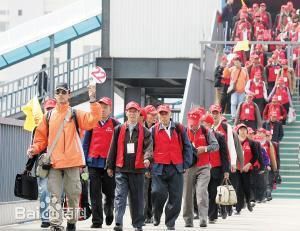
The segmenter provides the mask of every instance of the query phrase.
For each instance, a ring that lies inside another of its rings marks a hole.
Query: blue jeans
[[[242,102],[244,101],[245,97],[245,93],[239,93],[235,92],[231,94],[231,111],[232,119],[235,119],[236,117],[237,106]]]
[[[39,176],[38,180],[38,184],[40,201],[40,218],[42,222],[49,222],[49,211],[50,195],[47,188],[48,178],[40,178]]]

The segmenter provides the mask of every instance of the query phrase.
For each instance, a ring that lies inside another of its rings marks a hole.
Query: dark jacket
[[[263,128],[265,128],[267,130],[271,131],[271,126],[273,126],[272,142],[273,141],[279,143],[282,139],[284,135],[283,127],[281,122],[280,121],[270,122],[272,121],[267,121],[263,123]]]
[[[93,158],[88,156],[93,130],[89,130],[85,132],[85,133],[83,141],[83,149],[86,161],[86,165],[89,167],[100,168],[104,168],[106,164],[106,159],[100,157],[98,158]],[[108,118],[113,120],[113,126],[115,127],[120,124],[118,121],[112,118]],[[97,122],[101,125],[99,126],[102,126],[100,122]],[[105,123],[109,121],[107,119],[107,121]]]
[[[229,172],[229,162],[228,155],[229,157],[227,145],[226,143],[225,136],[218,132],[214,132],[214,134],[217,140],[219,145],[219,149],[221,160],[222,166],[220,167],[215,168],[211,168],[211,176],[214,178],[221,178],[223,173],[225,172]],[[218,170],[219,169],[221,170]]]
[[[130,135],[129,128],[126,128],[125,138],[124,145],[125,143],[124,152],[124,164],[122,168],[116,167],[117,150],[118,144],[118,140],[121,128],[122,125],[119,125],[115,127],[114,133],[111,144],[109,154],[107,160],[106,166],[110,169],[115,169],[116,172],[139,173],[144,173],[146,169],[135,169],[135,165],[136,153],[134,154],[126,154],[127,152],[127,146],[126,144],[130,142]],[[153,143],[151,134],[147,128],[143,127],[144,131],[143,151],[144,155],[144,160],[148,159],[148,160],[152,161],[153,147]],[[138,142],[138,125],[136,125],[133,129],[131,140],[135,145],[135,150],[137,150]]]
[[[224,67],[220,65],[219,65],[215,68],[214,75],[215,79],[215,83],[214,87],[221,87],[224,85],[221,82],[222,80]]]

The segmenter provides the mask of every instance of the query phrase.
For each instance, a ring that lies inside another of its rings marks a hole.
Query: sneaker
[[[90,228],[102,228],[102,224],[99,224],[93,223]]]
[[[272,199],[272,197],[268,197],[267,200],[267,201],[271,201]]]
[[[106,215],[105,221],[107,226],[110,226],[112,223],[114,219],[114,216],[112,215],[108,215],[107,217]]]
[[[48,228],[50,226],[50,222],[42,222],[40,227],[43,228]]]
[[[253,205],[252,207],[251,203],[247,203],[247,207],[250,212],[254,211],[253,210]]]
[[[216,219],[209,219],[209,224],[215,224],[216,223]]]
[[[207,227],[207,222],[204,220],[202,220],[200,224],[200,227]]]
[[[173,226],[171,227],[167,227],[167,230],[175,230],[175,227]]]
[[[62,226],[55,225],[50,227],[50,231],[64,231],[64,227]]]
[[[67,223],[67,226],[66,231],[76,231],[76,224]]]
[[[189,223],[185,224],[185,227],[193,227],[193,224],[192,223]]]
[[[150,224],[153,223],[153,218],[146,218],[145,221],[146,224]]]
[[[116,224],[114,228],[115,231],[123,231],[123,229],[122,225],[118,224]]]

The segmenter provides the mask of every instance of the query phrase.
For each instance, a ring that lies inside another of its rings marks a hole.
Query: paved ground
[[[300,231],[300,200],[276,199],[266,204],[257,204],[252,213],[248,212],[247,209],[242,211],[241,215],[234,215],[225,220],[219,219],[216,224],[209,224],[207,228],[200,228],[197,219],[194,223],[195,228],[185,228],[182,216],[179,217],[176,224],[176,230],[200,230],[223,231],[231,230],[232,231],[238,230],[236,231]],[[40,222],[31,222],[29,223],[0,227],[0,230],[29,230],[33,231],[42,229],[39,228]],[[86,221],[78,222],[77,226],[77,230],[101,230],[99,229],[90,229],[91,219]],[[133,230],[130,224],[130,217],[129,212],[127,209],[125,220],[124,230]],[[164,221],[158,228],[148,224],[143,230],[165,230]],[[104,225],[102,230],[112,230],[114,226],[108,227]]]

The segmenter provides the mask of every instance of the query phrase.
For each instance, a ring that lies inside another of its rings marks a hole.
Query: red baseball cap
[[[141,109],[139,104],[133,101],[129,102],[126,106],[126,111],[132,108],[136,109],[136,110],[140,111],[140,109]]]
[[[266,4],[263,2],[259,5],[262,6],[266,7]]]
[[[201,112],[195,109],[194,109],[188,112],[188,114],[187,119],[188,117],[188,124],[191,125],[198,125],[202,115]]]
[[[204,122],[205,122],[212,125],[214,124],[214,120],[211,114],[207,114],[203,116],[202,116],[201,120]]]
[[[237,131],[241,128],[243,127],[247,129],[248,132],[248,128],[245,124],[241,123],[240,125],[239,123],[236,127],[236,131]]]
[[[211,105],[209,110],[211,111],[209,112],[213,112],[216,111],[220,113],[222,112],[222,107],[221,109],[220,105],[216,104],[212,105]]]
[[[267,130],[266,129],[266,134],[265,132],[266,136],[271,136],[272,135],[271,131]]]
[[[169,112],[167,113],[171,112],[170,106],[167,104],[163,104],[157,107],[159,108],[157,109],[158,113],[163,112]]]
[[[259,132],[264,133],[265,135],[266,130],[264,128],[260,128],[256,131]]]
[[[288,60],[286,59],[281,59],[281,63],[280,61],[281,65],[287,65],[288,64]]]
[[[50,108],[54,108],[56,105],[56,100],[54,99],[50,99],[52,98],[45,100],[44,104],[43,105],[44,109],[46,110]]]
[[[152,105],[148,105],[144,108],[146,113],[149,114],[157,114],[157,112],[156,108]]]
[[[248,130],[248,134],[254,134],[255,133],[253,129],[250,127],[248,127],[247,130]]]
[[[108,97],[103,97],[97,102],[102,103],[103,103],[107,105],[112,106],[112,100]]]
[[[145,121],[145,118],[146,120],[147,114],[144,108],[141,108],[140,111],[140,116],[143,116]]]
[[[278,98],[275,94],[272,98],[272,101],[278,101]]]
[[[283,77],[279,77],[278,79],[278,83],[282,84],[283,82],[284,84],[284,78]]]

